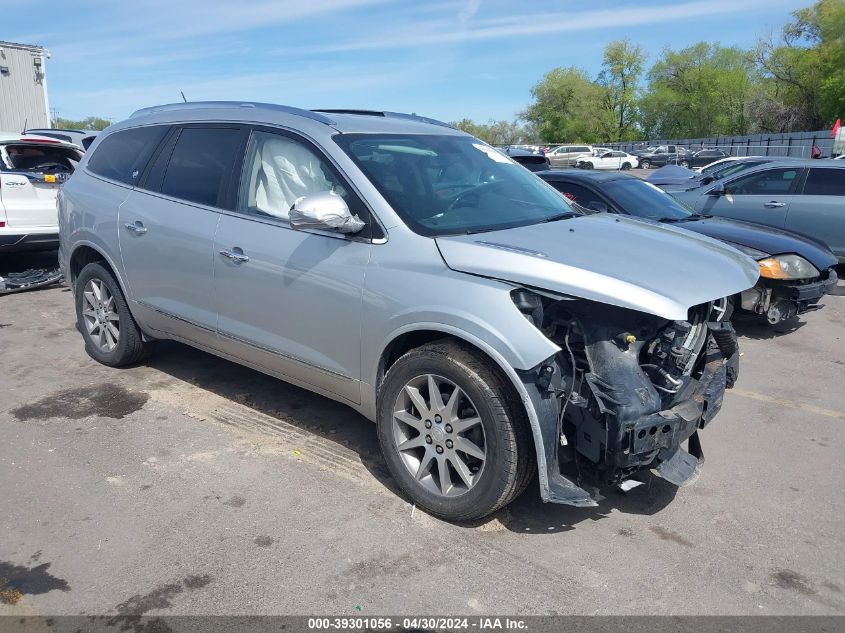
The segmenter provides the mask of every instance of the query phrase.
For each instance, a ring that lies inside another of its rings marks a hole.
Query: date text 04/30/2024
[[[393,630],[417,630],[421,629],[442,630],[527,630],[527,626],[524,620],[518,618],[500,617],[428,617],[403,617],[399,618],[383,617],[316,617],[308,619],[308,630],[353,630],[363,629],[388,631]]]

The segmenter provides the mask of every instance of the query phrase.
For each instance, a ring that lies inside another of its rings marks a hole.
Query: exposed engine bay
[[[739,356],[736,335],[730,322],[724,320],[726,300],[693,306],[686,321],[672,321],[649,314],[578,299],[558,298],[539,291],[518,289],[511,293],[516,305],[529,321],[562,349],[559,353],[522,377],[527,386],[533,380],[537,401],[543,412],[542,430],[549,487],[547,500],[576,505],[595,505],[585,488],[619,483],[647,468],[676,485],[686,485],[696,479],[703,456],[698,434],[720,410],[725,389],[732,386],[737,377]],[[574,478],[562,475],[562,468],[575,473]],[[689,439],[688,452],[680,446]]]

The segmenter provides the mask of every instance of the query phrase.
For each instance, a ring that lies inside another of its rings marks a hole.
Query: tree
[[[512,121],[500,120],[491,120],[486,124],[477,123],[467,118],[449,124],[493,145],[508,145],[522,143],[533,140],[533,133],[524,126],[517,120]]]
[[[772,37],[760,41],[754,51],[754,58],[769,85],[768,94],[772,103],[768,104],[768,110],[778,109],[790,113],[791,118],[777,122],[779,128],[815,130],[832,124],[835,119],[845,114],[845,0],[818,0],[813,6],[793,12],[794,20],[784,27],[778,42]]]
[[[645,55],[641,47],[626,40],[618,40],[609,43],[604,49],[603,68],[596,82],[605,89],[604,108],[613,113],[615,128],[611,134],[607,134],[606,138],[620,141],[637,138],[636,121],[637,117],[638,83],[643,70]]]
[[[531,93],[534,100],[521,116],[536,127],[541,140],[549,142],[572,141],[592,142],[606,139],[607,132],[614,127],[611,113],[604,106],[604,90],[590,79],[582,70],[573,67],[551,69],[532,89]]]
[[[94,116],[90,116],[80,120],[73,120],[60,117],[56,117],[52,124],[54,128],[90,130],[102,130],[113,123],[109,120]]]
[[[756,81],[753,61],[747,53],[739,49],[701,42],[677,52],[667,48],[649,72],[649,85],[639,105],[643,129],[650,138],[684,138],[742,134],[747,131],[746,103]]]

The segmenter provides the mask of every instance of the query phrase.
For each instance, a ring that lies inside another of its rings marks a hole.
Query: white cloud
[[[640,26],[752,11],[763,7],[770,8],[774,5],[793,5],[795,0],[698,0],[690,2],[681,2],[670,5],[642,5],[630,8],[577,11],[565,10],[549,13],[526,13],[479,20],[475,26],[463,28],[448,27],[446,22],[442,20],[397,29],[380,26],[379,31],[390,35],[370,34],[355,40],[311,47],[299,52],[320,53],[386,49],[411,48],[430,45],[502,39],[629,26]],[[464,15],[477,15],[478,7],[470,0]]]

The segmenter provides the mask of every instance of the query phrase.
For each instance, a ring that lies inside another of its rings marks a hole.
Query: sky
[[[190,100],[261,101],[308,108],[355,108],[411,112],[448,121],[466,117],[481,121],[512,118],[530,102],[530,89],[551,67],[576,65],[594,76],[599,72],[604,44],[615,39],[628,39],[642,46],[652,62],[664,47],[681,48],[701,40],[744,47],[780,28],[794,10],[811,4],[811,0],[620,0],[321,0],[68,0],[56,20],[33,14],[31,0],[0,0],[0,40],[42,45],[52,53],[46,69],[50,105],[61,117],[75,119],[96,115],[118,121],[142,107],[181,100],[180,91]]]

